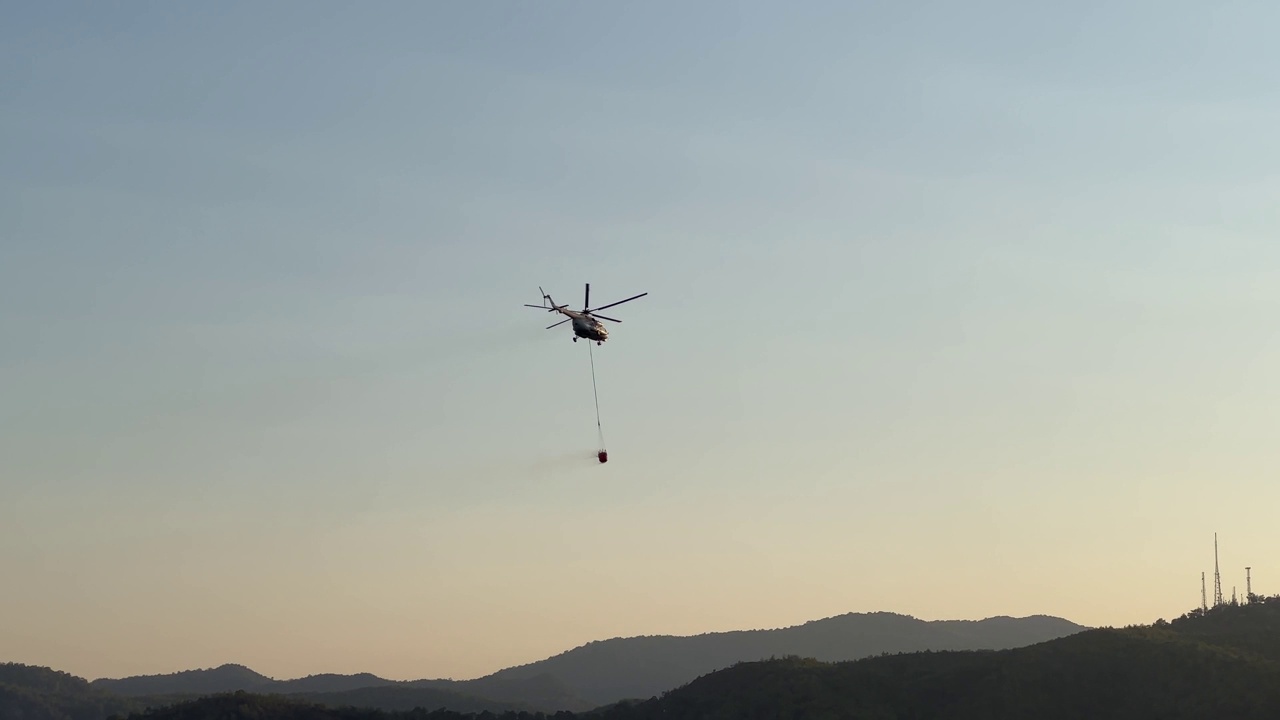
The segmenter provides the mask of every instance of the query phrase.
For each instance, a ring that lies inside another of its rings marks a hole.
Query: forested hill
[[[379,713],[308,706],[279,697],[223,695],[134,716],[135,720],[220,720],[240,717],[261,720],[454,720],[471,717],[498,720],[529,720],[537,717],[591,720],[664,720],[736,718],[886,718],[1002,720],[1006,718],[1164,720],[1198,719],[1245,720],[1280,717],[1280,602],[1279,596],[1245,606],[1226,606],[1149,626],[1089,630],[1027,647],[998,651],[957,651],[906,653],[833,663],[795,657],[739,663],[647,701],[620,703],[586,713],[471,715],[449,712]]]
[[[835,616],[788,628],[711,633],[694,636],[655,636],[620,638],[594,642],[541,661],[466,681],[441,680],[391,681],[367,673],[356,675],[315,675],[292,680],[274,680],[239,664],[161,675],[95,680],[93,686],[131,697],[191,695],[245,691],[260,694],[299,694],[331,705],[339,699],[335,693],[358,693],[364,703],[385,709],[400,709],[411,695],[403,687],[453,692],[465,697],[440,697],[441,705],[451,708],[474,707],[474,699],[483,698],[495,710],[518,704],[536,710],[584,710],[626,698],[648,698],[736,662],[791,655],[834,661],[853,659],[886,652],[959,649],[1001,649],[1022,646],[1084,630],[1083,626],[1046,615],[1021,618],[998,617],[975,621],[959,620],[925,621],[904,615],[881,612]]]
[[[244,666],[235,664],[226,664],[215,668],[189,670],[169,674],[138,676],[119,679],[99,679],[92,681],[92,686],[120,695],[137,697],[152,695],[185,694],[206,694],[237,690],[264,689],[277,682]]]
[[[998,617],[977,621],[954,620],[926,621],[900,614],[882,612],[845,614],[782,629],[723,632],[689,636],[643,636],[593,642],[545,660],[496,672],[489,679],[515,679],[545,673],[560,679],[576,695],[598,706],[626,698],[648,698],[689,682],[699,676],[740,662],[792,655],[827,661],[851,660],[878,654],[931,650],[1005,649],[1028,645],[1076,633],[1086,628],[1066,620],[1045,616],[1020,618]]]
[[[92,687],[85,679],[47,668],[11,663],[0,664],[0,720],[99,720],[113,714],[123,713],[142,708],[130,700]]]
[[[1279,596],[1244,606],[1221,606],[1206,613],[1192,612],[1170,623],[1159,621],[1152,626],[1096,629],[1027,647],[1002,651],[930,652],[877,657],[855,662],[829,663],[793,658],[741,664],[703,677],[660,698],[614,710],[604,716],[613,720],[648,718],[833,717],[847,718],[990,719],[1010,718],[1185,719],[1213,717],[1218,720],[1280,717],[1280,608]]]
[[[539,710],[583,710],[595,706],[574,695],[560,680],[545,674],[516,678],[485,678],[463,681],[436,679],[393,681],[367,673],[349,675],[321,674],[288,680],[275,680],[241,665],[228,664],[213,668],[192,670],[169,674],[95,680],[91,683],[94,688],[153,704],[157,701],[243,691],[259,694],[288,695],[330,706],[349,704],[391,710],[410,709],[418,705],[463,710],[502,710],[520,708]]]
[[[92,685],[84,679],[43,667],[9,663],[0,665],[0,720],[103,720],[110,716],[141,712],[151,708],[164,708],[222,693],[216,692],[157,692],[145,695],[126,696]],[[432,685],[420,686],[413,683],[395,683],[328,692],[261,693],[262,697],[279,697],[293,703],[308,703],[327,708],[355,707],[400,711],[418,708],[446,708],[459,712],[501,712],[534,709],[555,709],[566,704],[562,690],[554,692],[550,703],[504,701],[464,693]],[[545,682],[541,680],[529,687],[513,681],[507,688],[492,682],[487,688],[496,693],[508,693],[538,699],[545,690]],[[162,683],[152,686],[136,685],[132,688],[164,691],[181,690],[185,687]],[[207,682],[235,676],[234,667],[231,672],[212,672],[202,676]],[[580,709],[585,708],[581,701],[568,699]],[[309,682],[301,682],[292,689],[306,688]]]

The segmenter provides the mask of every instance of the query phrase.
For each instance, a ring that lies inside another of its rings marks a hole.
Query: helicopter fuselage
[[[587,314],[558,307],[557,311],[572,319],[572,328],[575,335],[575,340],[579,337],[602,343],[608,338],[608,331],[599,321]]]
[[[576,337],[581,337],[601,343],[607,339],[608,333],[606,328],[598,321],[588,316],[578,316],[572,323],[574,332]]]

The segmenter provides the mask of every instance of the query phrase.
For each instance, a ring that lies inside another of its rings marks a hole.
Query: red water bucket
[[[600,463],[606,463],[608,458],[607,451],[602,450],[598,452],[598,459]]]

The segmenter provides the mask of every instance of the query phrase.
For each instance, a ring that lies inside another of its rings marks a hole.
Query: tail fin
[[[549,310],[555,310],[562,309],[567,307],[567,305],[559,306],[555,303],[551,296],[543,291],[541,287],[538,288],[542,294],[545,303],[550,303],[550,307]]]
[[[545,309],[551,312],[555,311],[557,307],[551,297],[543,291],[541,287],[538,288],[542,294],[541,305],[533,305],[525,304],[526,307]],[[548,307],[548,302],[550,302],[552,306]]]

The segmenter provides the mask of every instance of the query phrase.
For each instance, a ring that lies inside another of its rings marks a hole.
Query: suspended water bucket
[[[600,463],[606,463],[608,458],[607,451],[603,450],[598,452],[597,456]]]

